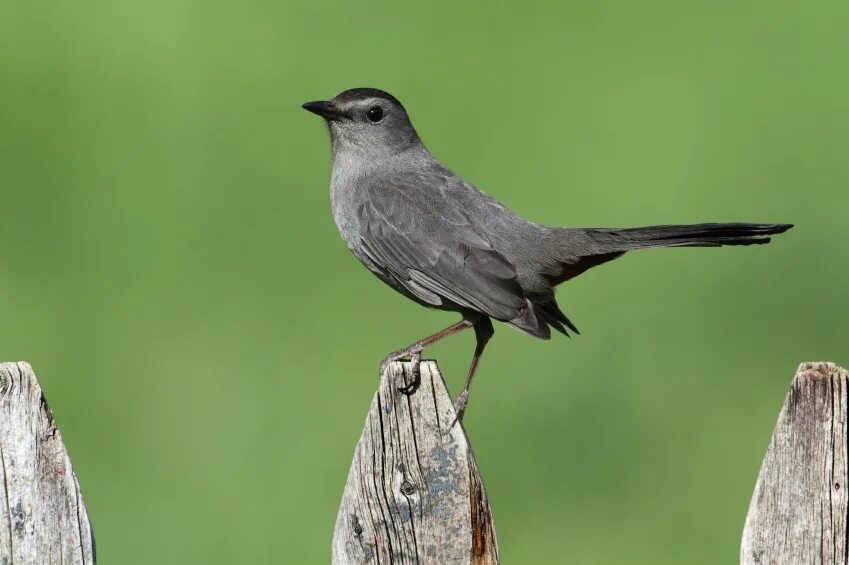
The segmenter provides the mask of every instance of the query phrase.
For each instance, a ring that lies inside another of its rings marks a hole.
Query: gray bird
[[[427,307],[458,312],[463,319],[447,328],[388,355],[382,364],[409,357],[413,362],[415,382],[401,390],[410,395],[419,385],[418,367],[424,347],[470,326],[475,329],[476,345],[464,388],[455,403],[459,420],[468,403],[469,388],[485,346],[494,333],[491,319],[502,321],[540,339],[550,339],[552,328],[568,336],[568,330],[579,333],[555,301],[555,287],[591,268],[614,259],[631,250],[659,247],[705,247],[769,243],[768,235],[786,231],[790,224],[715,223],[624,228],[565,228],[540,225],[524,219],[438,162],[423,144],[400,101],[388,93],[372,88],[358,88],[344,91],[331,100],[305,103],[302,107],[324,118],[329,128],[332,148],[331,205],[336,224],[348,248],[372,273],[400,293]]]

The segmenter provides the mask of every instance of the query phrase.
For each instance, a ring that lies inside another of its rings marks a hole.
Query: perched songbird
[[[438,162],[424,146],[401,103],[389,93],[369,88],[357,88],[343,92],[331,100],[305,103],[302,107],[326,119],[330,132],[332,151],[331,204],[336,224],[349,249],[375,275],[397,291],[424,306],[461,313],[462,321],[389,355],[382,364],[408,357],[413,361],[416,381],[404,391],[411,394],[418,385],[418,366],[423,348],[442,338],[471,326],[476,332],[476,347],[464,388],[455,405],[460,418],[468,402],[469,387],[485,346],[494,333],[491,319],[502,321],[540,339],[550,339],[552,328],[564,334],[578,331],[555,301],[555,287],[593,267],[619,257],[628,251],[656,247],[699,247],[769,243],[768,235],[784,232],[791,224],[717,223],[626,228],[567,228],[538,225],[521,217]]]

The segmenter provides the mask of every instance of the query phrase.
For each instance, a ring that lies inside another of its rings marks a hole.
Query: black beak
[[[331,101],[314,101],[312,102],[308,102],[302,105],[303,108],[328,120],[337,120],[341,118],[342,114]]]

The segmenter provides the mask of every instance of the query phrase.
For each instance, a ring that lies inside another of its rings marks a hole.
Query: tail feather
[[[566,328],[572,331],[576,334],[580,333],[577,328],[566,316],[559,308],[555,300],[551,299],[549,302],[542,304],[535,304],[534,307],[537,312],[548,324],[559,332],[569,337],[569,334]]]
[[[689,225],[665,225],[619,229],[590,229],[558,228],[553,233],[554,237],[550,254],[554,259],[552,268],[545,272],[548,284],[553,287],[580,274],[589,269],[617,258],[632,250],[657,247],[713,247],[729,245],[744,245],[765,244],[771,240],[768,236],[782,233],[791,228],[791,224],[715,223]],[[578,330],[559,308],[552,295],[551,299],[533,303],[537,322],[547,325],[568,336],[567,328],[577,334]],[[531,334],[547,339],[550,333],[537,330]],[[528,332],[524,326],[513,323]]]
[[[781,233],[791,228],[793,224],[717,223],[707,223],[691,225],[666,225],[621,229],[602,229],[588,230],[589,234],[598,238],[604,245],[605,251],[624,251],[636,249],[656,247],[709,247],[729,245],[747,245],[768,243],[771,239],[765,236]]]

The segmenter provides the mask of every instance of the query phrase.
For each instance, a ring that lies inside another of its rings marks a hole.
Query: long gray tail
[[[716,223],[687,225],[667,225],[617,229],[613,228],[592,228],[588,229],[562,228],[556,232],[556,238],[551,255],[555,257],[559,266],[549,275],[551,283],[555,285],[572,278],[591,268],[616,258],[631,250],[659,247],[715,247],[727,245],[743,245],[764,244],[770,241],[769,235],[781,233],[791,228],[792,224]]]
[[[769,235],[778,234],[791,228],[792,224],[719,223],[718,223],[707,223],[690,225],[666,225],[619,229],[597,229],[587,230],[588,234],[599,242],[606,252],[613,252],[655,247],[711,247],[729,245],[741,245],[764,244],[770,241]]]
[[[555,267],[545,273],[551,285],[555,286],[578,275],[591,268],[617,258],[631,250],[658,247],[715,247],[729,245],[742,245],[765,244],[771,240],[768,236],[785,232],[793,226],[789,224],[721,223],[706,223],[690,225],[667,225],[620,229],[600,228],[587,229],[561,228],[554,232],[556,240],[549,252],[556,260]],[[535,312],[544,321],[555,329],[567,335],[566,327],[577,333],[577,329],[566,317],[553,299],[545,303],[535,303]]]

